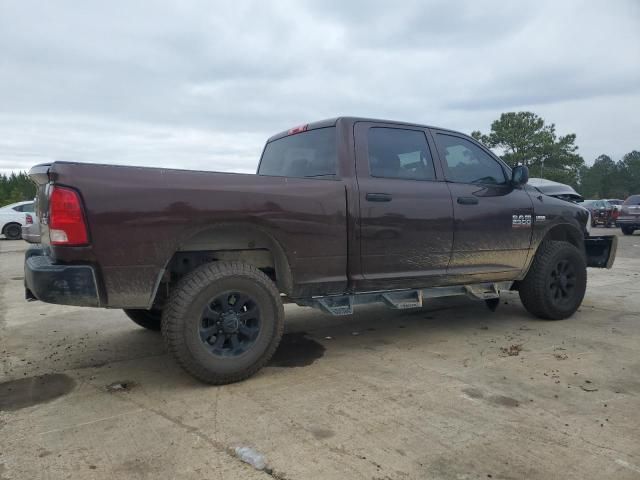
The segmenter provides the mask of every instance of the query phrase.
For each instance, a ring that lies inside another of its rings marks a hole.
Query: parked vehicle
[[[466,294],[496,308],[501,290],[517,290],[525,308],[538,317],[551,320],[567,318],[579,307],[585,294],[587,266],[610,268],[615,258],[617,236],[589,237],[586,208],[546,195],[527,185],[528,170],[521,166],[512,169],[471,137],[452,131],[413,124],[346,117],[312,123],[273,136],[267,141],[256,175],[58,162],[33,167],[29,174],[37,184],[42,245],[28,250],[25,259],[26,297],[53,303],[123,309],[133,321],[149,329],[161,329],[169,350],[188,372],[205,382],[220,384],[243,380],[265,365],[279,344],[284,324],[283,300],[317,308],[334,315],[351,314],[355,304],[378,302],[400,309],[420,307],[432,297]]]
[[[636,229],[640,229],[640,195],[632,195],[624,201],[621,210],[620,215],[618,218],[617,223],[621,228],[624,235],[632,235]]]
[[[591,218],[592,226],[595,227],[601,225],[606,227],[615,226],[615,222],[617,217],[617,213],[612,205],[605,200],[585,200],[580,204],[589,210],[591,214]]]
[[[574,188],[565,184],[541,178],[530,178],[528,184],[534,187],[540,192],[553,197],[572,202],[582,202],[584,199],[580,194],[576,192]]]
[[[23,201],[4,206],[5,207],[0,208],[0,233],[10,240],[17,240],[21,238],[21,227],[26,224],[27,219],[26,214],[34,211],[34,201]]]
[[[617,221],[617,220],[620,215],[622,205],[624,201],[619,199],[606,199],[606,200],[613,208],[612,217],[613,225],[617,227],[618,226]]]
[[[34,213],[27,213],[25,219],[25,223],[22,227],[22,239],[29,243],[33,243],[35,244],[40,243],[40,228],[38,216]]]

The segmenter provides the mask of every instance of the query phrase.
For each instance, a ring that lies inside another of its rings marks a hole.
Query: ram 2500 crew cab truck
[[[146,328],[162,331],[169,350],[188,372],[207,383],[218,384],[242,380],[264,366],[278,346],[283,330],[283,301],[316,307],[333,314],[349,314],[357,303],[381,302],[396,308],[417,308],[432,297],[466,294],[495,306],[501,290],[516,289],[526,310],[543,319],[563,319],[575,313],[585,294],[588,266],[610,268],[616,252],[616,237],[589,237],[588,210],[569,202],[548,196],[527,185],[528,171],[522,166],[511,169],[483,145],[462,133],[407,123],[356,118],[340,118],[303,125],[271,137],[264,148],[256,175],[59,162],[33,167],[29,175],[38,184],[37,213],[41,221],[41,243],[25,253],[26,298],[61,304],[122,309],[133,321]]]

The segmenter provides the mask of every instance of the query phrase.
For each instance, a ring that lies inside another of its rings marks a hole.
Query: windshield
[[[337,151],[335,127],[328,127],[309,131],[287,136],[267,143],[258,170],[259,175],[297,177],[330,177],[336,175],[336,163]]]
[[[625,200],[624,205],[640,205],[640,195],[632,195]]]

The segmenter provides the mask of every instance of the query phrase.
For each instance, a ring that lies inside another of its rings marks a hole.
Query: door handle
[[[393,199],[391,194],[383,193],[367,193],[366,196],[366,200],[372,202],[389,202]]]
[[[457,199],[457,203],[464,205],[475,205],[479,203],[479,202],[478,198],[472,196],[469,196],[465,197],[458,197]]]

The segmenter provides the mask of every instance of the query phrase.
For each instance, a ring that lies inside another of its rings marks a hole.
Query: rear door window
[[[334,177],[336,173],[337,157],[337,143],[335,127],[328,127],[308,131],[280,138],[267,143],[263,153],[258,171],[258,175],[310,178]]]
[[[435,180],[433,161],[424,132],[413,130],[390,128],[374,127],[368,130],[368,155],[370,174],[374,177],[407,179],[416,180]]]
[[[23,212],[33,212],[33,203],[28,203],[26,204],[18,205],[14,207],[13,208],[14,211]]]

